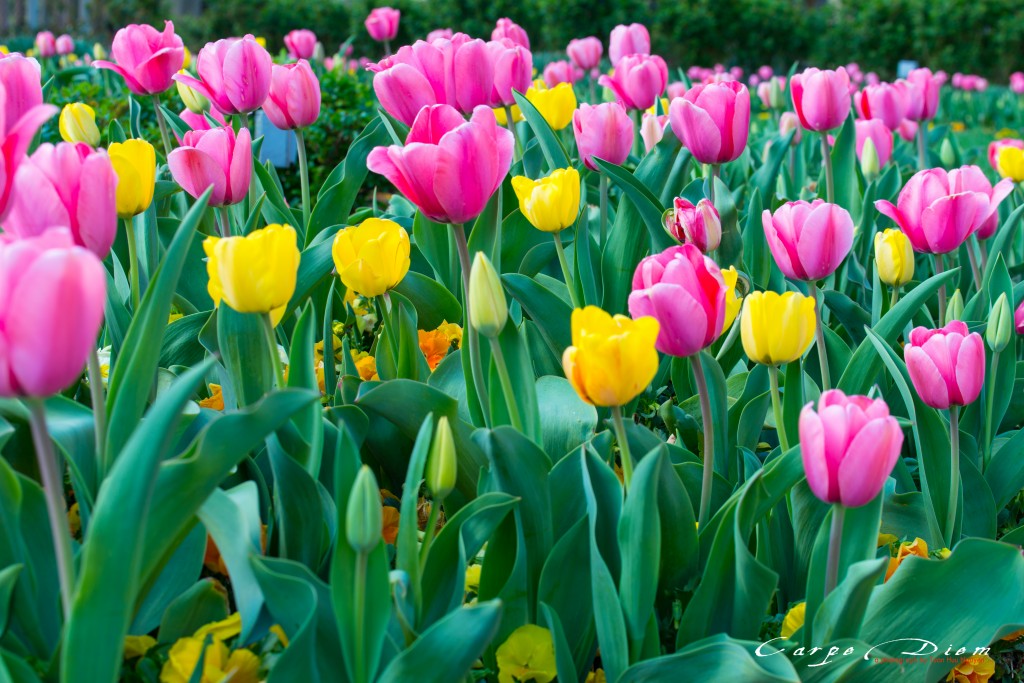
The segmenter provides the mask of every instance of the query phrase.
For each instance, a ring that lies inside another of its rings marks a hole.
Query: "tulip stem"
[[[998,367],[1002,351],[995,351],[992,358],[991,371],[992,381],[987,384],[986,392],[985,415],[985,438],[983,444],[983,454],[981,466],[983,474],[992,455],[993,428],[994,412],[994,395],[992,390],[998,377]]]
[[[599,191],[600,203],[599,207],[600,215],[600,242],[602,249],[605,247],[607,235],[608,217],[608,193],[609,193],[607,176],[602,173],[599,178]]]
[[[500,382],[512,425],[521,432],[525,431],[516,400],[514,388],[500,344],[497,337],[489,337],[490,344]]]
[[[274,376],[276,382],[279,388],[284,388],[285,384],[284,375],[278,351],[278,347],[274,330],[274,326],[269,313],[261,314],[266,339],[269,349]]]
[[[226,238],[231,236],[231,225],[229,212],[230,210],[228,206],[215,208],[215,212],[220,215],[221,231],[222,237]]]
[[[716,164],[710,164],[710,177],[708,178],[709,188],[709,200],[714,207],[716,195],[715,179],[719,177],[720,169],[720,165]]]
[[[619,446],[621,459],[624,483],[624,488],[628,491],[629,486],[632,478],[633,468],[633,463],[624,426],[623,418],[620,406],[612,406],[611,411],[616,440]]]
[[[735,342],[740,333],[740,316],[742,312],[742,302],[741,308],[733,322],[726,337],[715,356],[715,361],[720,361],[731,348]]]
[[[635,130],[632,153],[639,159],[643,157],[644,151],[644,145],[642,137],[642,111],[638,109],[631,112]]]
[[[311,205],[308,164],[306,147],[303,133],[301,129],[296,128],[294,131],[297,142],[298,157],[300,176],[302,203],[303,231],[308,230],[308,226],[311,212]]]
[[[982,289],[982,275],[979,267],[978,258],[974,248],[974,238],[969,238],[964,246],[967,250],[970,264],[975,285],[976,291],[980,292]]]
[[[436,528],[443,499],[432,499],[430,503],[430,510],[428,516],[427,524],[424,530],[424,538],[420,550],[420,566],[422,571],[425,566],[430,548],[434,539],[436,532]]]
[[[824,591],[823,598],[828,596],[836,587],[838,583],[838,576],[845,512],[845,508],[840,504],[833,504],[832,512]]]
[[[559,232],[552,233],[560,266],[565,279],[571,303],[574,309],[580,307],[574,287],[572,275],[569,268],[564,248]]]
[[[945,319],[947,303],[946,300],[946,291],[945,282],[938,288],[938,303],[939,327],[945,326]],[[935,276],[944,272],[942,254],[934,254],[934,264]]]
[[[704,437],[704,453],[700,504],[698,519],[698,525],[704,525],[709,518],[712,493],[714,458],[715,453],[714,424],[711,412],[710,398],[699,352],[690,357],[691,364],[699,399]]]
[[[478,400],[481,413],[486,425],[490,425],[490,418],[488,404],[484,397],[484,384],[478,334],[470,323],[470,298],[469,294],[471,265],[465,231],[462,224],[453,223],[452,228],[458,252],[462,273],[464,296],[463,328],[468,339],[472,377],[475,387],[475,393]]]
[[[926,170],[927,166],[926,129],[926,122],[922,120],[919,124],[917,140],[918,146],[918,163],[919,171]]]
[[[956,520],[960,485],[959,468],[960,451],[959,444],[959,406],[952,405],[949,411],[951,455],[951,469],[949,498],[947,506],[947,514],[945,535],[946,547],[952,549],[954,537],[954,528]]]
[[[366,671],[366,663],[364,639],[365,630],[363,626],[366,620],[366,591],[368,563],[368,553],[363,551],[357,551],[354,579],[353,595],[355,618],[354,622],[357,626],[354,630],[354,649],[353,678],[356,683],[367,683],[369,677]]]
[[[828,362],[820,304],[818,300],[818,293],[816,283],[809,280],[808,285],[809,295],[814,301],[815,320],[816,324],[815,328],[816,344],[822,383],[821,387],[823,392],[831,389],[830,372]]]
[[[379,304],[381,311],[382,321],[382,329],[386,329],[390,348],[397,368],[399,361],[399,351],[397,331],[392,312],[392,307],[389,292],[386,292],[379,297]]]
[[[65,623],[70,619],[74,581],[74,562],[63,483],[63,478],[57,468],[56,456],[48,431],[46,423],[45,409],[40,399],[26,399],[30,414],[30,424],[47,508],[52,539],[57,565]]]
[[[779,370],[777,365],[769,365],[770,384],[774,421],[775,419],[777,433],[781,447],[784,452],[789,450],[789,443],[786,432],[782,408],[780,395],[778,374]]]
[[[896,305],[899,299],[900,291],[900,287],[897,286],[892,288],[891,296],[890,301],[890,311]]]
[[[140,263],[137,252],[137,246],[135,233],[132,218],[125,218],[124,222],[129,255],[130,279],[130,285],[132,306],[133,314],[137,314],[140,306],[141,295],[140,286]]]
[[[515,161],[522,159],[523,151],[519,138],[513,117],[512,108],[510,105],[504,105],[504,110],[506,121],[506,128],[512,133],[515,145]]]
[[[95,456],[102,474],[105,470],[105,449],[107,424],[104,391],[102,380],[102,373],[95,344],[88,355],[87,370],[95,427]]]
[[[828,140],[828,136],[827,132],[822,132],[821,136],[822,162],[825,170],[826,184],[826,198],[828,203],[835,203],[835,192],[833,171],[830,146]]]
[[[256,201],[255,190],[255,185],[257,177],[254,171],[251,176],[247,195],[247,202],[250,212],[252,211],[255,206]],[[249,117],[247,112],[240,112],[239,115],[242,128],[249,129]]]
[[[155,112],[165,153],[165,158],[169,158],[172,148],[166,122],[163,115],[160,100],[159,94],[152,94]]]

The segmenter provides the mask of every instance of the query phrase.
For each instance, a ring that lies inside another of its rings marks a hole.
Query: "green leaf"
[[[536,379],[537,405],[544,407],[540,412],[540,416],[543,450],[548,454],[558,459],[574,450],[591,437],[596,429],[598,417],[595,407],[581,400],[566,378],[548,375]]]
[[[292,334],[289,358],[287,387],[305,389],[319,395],[319,387],[316,373],[314,343],[316,314],[311,300],[303,308]],[[290,449],[289,454],[314,480],[318,477],[320,470],[324,436],[322,408],[318,401],[305,409],[293,422],[302,441],[299,447]]]
[[[659,252],[674,244],[672,238],[666,233],[663,220],[665,209],[658,198],[636,174],[629,173],[620,166],[615,165],[595,157],[595,161],[603,173],[623,190],[625,197],[629,198],[648,230],[650,236],[651,252]]]
[[[568,304],[534,279],[521,274],[507,274],[502,276],[502,282],[512,296],[522,307],[525,312],[537,326],[538,330],[554,356],[560,359],[565,348],[571,345],[571,309]]]
[[[229,378],[232,392],[239,408],[252,405],[265,395],[275,382],[273,365],[269,354],[278,352],[275,339],[274,348],[270,350],[261,314],[235,312],[225,301],[217,309],[216,324],[219,351]]]
[[[420,329],[433,330],[446,321],[454,323],[462,320],[462,308],[458,300],[444,285],[420,273],[410,271],[393,291],[401,295],[410,301],[416,310]]]
[[[550,170],[566,168],[570,166],[570,162],[565,150],[556,134],[536,107],[521,93],[513,90],[513,96],[526,121],[531,128],[539,143]]]
[[[831,152],[834,178],[835,194],[834,202],[840,206],[848,208],[855,223],[859,220],[862,204],[857,173],[856,134],[853,111],[851,112],[837,136],[835,144]]]
[[[189,588],[181,592],[167,608],[164,613],[159,628],[158,643],[172,644],[181,638],[190,636],[202,626],[228,618],[228,597],[215,579],[207,578],[193,583]]]
[[[316,683],[323,679],[317,669],[316,654],[316,626],[317,591],[310,583],[297,576],[291,576],[275,571],[277,566],[289,564],[287,560],[254,556],[250,559],[252,567],[266,600],[268,610],[290,640],[271,670],[268,683],[279,681],[300,681]],[[336,680],[337,672],[332,670],[330,680]],[[323,643],[321,647],[328,647],[333,644]]]
[[[639,658],[648,622],[653,615],[654,602],[658,585],[661,543],[658,495],[659,478],[666,450],[662,447],[642,458],[635,471],[619,522],[618,539],[622,555],[622,572],[619,584],[619,594],[629,636],[632,659]]]
[[[618,680],[619,683],[654,683],[670,680],[685,680],[695,672],[699,672],[700,680],[707,683],[731,683],[735,681],[756,681],[760,683],[797,683],[800,679],[790,662],[784,657],[757,655],[759,642],[738,641],[722,633],[690,644],[671,655],[666,655],[638,663],[626,670]]]

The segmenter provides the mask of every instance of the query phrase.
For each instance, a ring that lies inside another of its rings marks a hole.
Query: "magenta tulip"
[[[720,164],[732,161],[741,155],[747,144],[750,119],[750,96],[747,87],[736,81],[696,85],[670,104],[669,113],[672,130],[699,163]]]
[[[317,44],[317,37],[313,31],[306,29],[297,29],[289,32],[284,38],[284,43],[290,55],[294,59],[305,59],[307,60],[312,58]]]
[[[997,160],[999,151],[1004,147],[1013,147],[1024,150],[1024,140],[1011,138],[1004,138],[991,141],[988,147],[988,160],[992,169],[998,173],[999,171]],[[0,67],[2,67],[2,62],[0,62]]]
[[[611,32],[609,42],[609,57],[613,67],[617,67],[622,58],[634,54],[651,54],[651,42],[648,30],[643,24],[635,23],[628,25],[618,25]]]
[[[691,244],[668,248],[659,254],[649,256],[640,261],[633,276],[632,291],[628,299],[629,313],[634,318],[649,316],[656,318],[660,324],[656,345],[658,350],[669,355],[683,357],[694,355],[714,342],[721,335],[725,317],[727,287],[716,263]]]
[[[261,107],[269,95],[272,66],[272,57],[250,34],[243,38],[229,38],[206,44],[199,52],[196,65],[198,79],[186,74],[176,74],[173,78],[197,90],[225,115],[246,114]]]
[[[36,236],[55,226],[68,228],[76,244],[86,248],[102,259],[108,255],[117,231],[116,192],[117,178],[106,150],[94,150],[85,144],[60,143],[56,145],[42,144],[18,169],[13,189],[10,212],[4,222],[5,231],[19,237]]]
[[[491,40],[496,41],[507,39],[516,45],[524,48],[530,51],[530,41],[527,33],[522,27],[512,20],[508,18],[499,18],[491,35]]]
[[[802,125],[805,129],[820,132],[830,131],[842,125],[851,109],[850,88],[850,78],[844,66],[834,70],[822,70],[811,68],[793,76],[790,83],[792,100]]]
[[[883,83],[868,87],[853,96],[858,114],[865,119],[878,119],[884,122],[885,126],[891,131],[898,129],[906,114],[908,103],[908,87],[906,83],[898,80],[895,84]]]
[[[852,246],[854,229],[853,221],[849,213],[840,206],[817,199],[812,202],[800,200],[782,205],[772,214],[768,209],[762,213],[762,222],[769,248],[778,266],[785,276],[795,280],[816,281],[833,273],[847,256]]]
[[[562,82],[573,84],[580,80],[584,75],[582,71],[571,62],[566,60],[559,60],[548,63],[545,67],[543,73],[543,78],[548,88],[552,88]]]
[[[859,160],[862,156],[863,150],[866,140],[871,139],[878,156],[879,167],[884,167],[890,159],[893,149],[893,135],[890,128],[880,119],[869,119],[855,121],[856,141],[856,153]]]
[[[162,93],[171,87],[175,74],[182,69],[184,61],[184,46],[182,40],[175,32],[172,21],[166,21],[163,33],[151,26],[131,24],[119,30],[115,35],[111,50],[113,62],[101,60],[94,61],[94,66],[114,71],[123,77],[129,90],[138,95],[148,95]]]
[[[586,72],[589,72],[599,67],[603,51],[603,47],[599,38],[592,36],[579,39],[574,39],[570,41],[566,51],[571,61],[580,69]]]
[[[897,420],[892,417],[884,400],[858,395],[848,396],[839,390],[828,390],[820,396],[816,411],[810,402],[800,411],[799,426],[801,455],[808,485],[815,496],[825,503],[838,503],[846,507],[859,507],[867,504],[878,496],[897,461],[903,444],[904,436]]]
[[[904,119],[897,130],[897,132],[902,139],[908,142],[913,142],[917,135],[918,129],[919,127],[917,122],[908,119]]]
[[[1024,299],[1017,308],[1015,312],[1015,328],[1018,335],[1024,335]]]
[[[984,225],[996,211],[1000,202],[1012,192],[1013,184],[1010,179],[1003,179],[993,188],[977,166],[965,166],[948,172],[943,169],[930,169],[918,172],[910,179],[901,191],[896,206],[885,200],[876,201],[875,206],[879,212],[893,220],[908,237],[915,251],[941,255],[956,250],[973,233]]]
[[[42,58],[48,58],[57,55],[56,43],[56,39],[53,33],[49,31],[42,31],[36,34],[34,43],[37,55]]]
[[[919,68],[910,72],[906,79],[908,86],[907,110],[906,118],[919,122],[933,119],[937,112],[939,104],[939,96],[943,80],[937,74],[933,74],[929,68]]]
[[[936,409],[948,409],[951,405],[963,406],[975,401],[979,396],[984,382],[986,365],[984,343],[979,333],[969,333],[966,323],[954,319],[941,329],[915,328],[911,331],[909,341],[904,348],[904,356],[908,372],[916,391],[924,403]]]
[[[612,76],[602,75],[599,80],[599,84],[612,90],[618,102],[630,110],[644,110],[653,106],[659,97],[663,95],[668,82],[668,72],[667,65],[661,57],[655,55],[633,54],[622,58],[616,66]]]
[[[210,206],[223,206],[239,203],[246,198],[251,179],[253,161],[250,134],[247,128],[241,128],[237,135],[230,126],[208,130],[194,130],[183,135],[182,146],[172,151],[167,160],[174,180],[189,194],[197,198],[212,186],[213,191],[209,201]]]
[[[426,40],[428,42],[432,42],[439,39],[451,39],[455,32],[450,28],[441,28],[430,31],[427,35]]]
[[[3,91],[3,95],[0,99],[0,116],[5,123],[8,131],[30,110],[43,104],[40,67],[37,61],[17,53],[6,55],[0,55],[0,87]],[[0,122],[0,142],[5,131],[5,124]]]
[[[289,129],[304,128],[313,124],[319,118],[321,103],[321,93],[318,79],[305,59],[301,59],[296,63],[273,66],[270,92],[263,106],[264,111],[272,124],[278,129]]]
[[[719,248],[722,230],[720,216],[713,203],[707,199],[700,199],[696,205],[684,198],[678,196],[673,203],[673,209],[666,213],[666,229],[679,242],[696,246],[704,254]]]
[[[411,46],[403,46],[393,55],[376,64],[369,65],[368,69],[374,73],[373,86],[378,99],[385,110],[406,125],[411,125],[422,107],[437,104],[455,104],[454,95],[449,99],[448,91],[451,83],[448,77],[449,64],[453,65],[456,47],[450,39],[440,39],[430,42],[418,41]]]
[[[34,61],[12,56],[0,60],[0,223],[6,217],[12,203],[12,191],[18,170],[25,160],[25,155],[36,133],[43,124],[58,111],[56,107],[39,103],[42,99],[41,90],[38,85],[38,65],[32,66]],[[33,83],[32,73],[36,79]]]
[[[598,170],[594,157],[619,166],[626,160],[633,145],[635,133],[632,121],[624,108],[618,103],[609,102],[597,105],[583,104],[573,113],[573,130],[580,157],[589,169]]]
[[[207,114],[218,122],[220,127],[227,125],[224,115],[215,109],[211,109],[203,114],[197,114],[185,108],[179,115],[183,122],[187,124],[191,130],[209,130],[218,126],[213,125],[206,117]],[[175,135],[180,145],[182,140],[175,131]]]
[[[64,34],[56,38],[55,43],[55,49],[57,54],[63,56],[71,54],[75,51],[75,45],[74,40],[69,34]]]
[[[492,106],[512,106],[516,104],[513,94],[514,90],[524,94],[531,87],[533,75],[533,66],[532,55],[529,49],[513,43],[507,39],[487,43],[487,48],[491,52],[493,87],[490,102],[477,102],[474,96],[462,107],[467,113],[480,104],[488,104]],[[465,62],[456,62],[456,78],[460,76],[459,70],[468,66]],[[474,72],[485,76],[484,69],[477,67]],[[483,84],[487,77],[473,82]],[[457,96],[461,94],[457,88]],[[470,92],[475,92],[471,87]]]
[[[455,108],[443,104],[424,107],[414,121],[404,146],[376,147],[367,158],[368,169],[384,176],[432,221],[459,224],[475,219],[483,210],[508,173],[512,161],[514,141],[511,131],[499,127],[492,111],[486,107],[477,107],[468,123]]]
[[[388,7],[380,7],[372,10],[367,17],[364,24],[371,38],[378,42],[388,42],[392,40],[397,36],[400,21],[401,11]]]

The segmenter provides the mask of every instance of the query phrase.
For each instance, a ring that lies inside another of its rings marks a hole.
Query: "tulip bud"
[[[508,316],[508,309],[503,289],[498,275],[490,261],[481,251],[476,253],[472,266],[470,275],[469,304],[471,325],[482,335],[493,338],[497,336],[505,326]]]
[[[950,298],[946,308],[945,317],[945,321],[962,320],[964,309],[964,303],[961,291],[957,289]]]
[[[869,136],[864,142],[860,160],[861,170],[865,179],[869,182],[877,178],[880,170],[880,164],[876,146]]]
[[[95,121],[95,114],[93,109],[84,103],[72,103],[64,106],[59,118],[59,129],[62,139],[70,143],[85,143],[92,147],[98,147],[100,140],[100,133]]]
[[[349,544],[357,553],[368,554],[381,542],[383,525],[380,493],[376,479],[371,469],[365,465],[360,469],[351,491],[346,510],[346,537]]]
[[[325,49],[322,43],[318,41],[315,46],[312,57],[313,60],[322,62],[325,59],[326,55]]]
[[[791,141],[791,145],[795,146],[800,143],[802,136],[802,127],[798,116],[792,112],[786,112],[781,115],[779,122],[779,131],[780,135],[785,136],[792,130],[796,131]]]
[[[103,45],[98,42],[94,44],[92,51],[92,55],[95,60],[103,60],[107,59],[108,55]]]
[[[210,108],[210,101],[196,90],[181,81],[176,81],[176,85],[179,96],[189,111],[197,114],[201,114]],[[189,73],[183,69],[177,73],[186,74]]]
[[[890,228],[876,234],[874,239],[875,259],[876,270],[880,281],[890,286],[901,287],[905,285],[912,279],[914,272],[914,253],[910,240],[902,231]]]
[[[666,223],[666,227],[675,239],[682,243],[691,243],[698,247],[703,254],[716,250],[720,244],[722,231],[720,218],[716,208],[708,199],[702,199],[695,205],[683,198],[677,197],[674,201],[674,209]]]
[[[986,340],[993,352],[998,353],[1002,351],[1008,346],[1014,331],[1014,316],[1005,293],[1002,293],[990,311],[986,333]]]
[[[442,416],[437,423],[426,465],[426,484],[436,501],[441,501],[447,498],[455,486],[457,470],[457,458],[452,431],[447,416]]]
[[[940,159],[943,166],[948,167],[952,167],[956,165],[956,156],[951,143],[948,137],[945,137],[940,146]]]

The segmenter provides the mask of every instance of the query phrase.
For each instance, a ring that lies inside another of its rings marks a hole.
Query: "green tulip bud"
[[[469,303],[469,316],[472,326],[481,334],[488,337],[497,337],[506,324],[508,316],[508,309],[503,289],[498,275],[488,258],[481,252],[476,252],[470,274]]]
[[[1014,316],[1005,293],[1002,293],[999,297],[989,313],[988,324],[986,330],[986,339],[993,352],[998,353],[1002,351],[1008,346],[1014,332]]]
[[[346,510],[346,537],[349,544],[357,553],[369,553],[381,542],[383,525],[380,492],[375,476],[370,468],[364,465],[360,470],[352,488]]]
[[[871,138],[867,136],[862,149],[860,164],[865,180],[870,182],[879,176],[880,169],[880,161],[875,144]]]
[[[940,159],[943,166],[948,167],[956,166],[956,155],[952,145],[948,137],[945,137],[940,146]]]
[[[964,302],[961,292],[958,288],[950,298],[946,310],[945,321],[947,322],[954,320],[962,320],[964,309]]]
[[[196,90],[185,84],[179,81],[175,82],[179,96],[189,111],[195,114],[201,114],[210,108],[210,103],[208,99]],[[184,68],[177,73],[190,75]]]
[[[444,500],[454,488],[457,474],[457,459],[453,434],[447,416],[442,416],[438,422],[434,434],[426,466],[426,483],[436,501]]]

